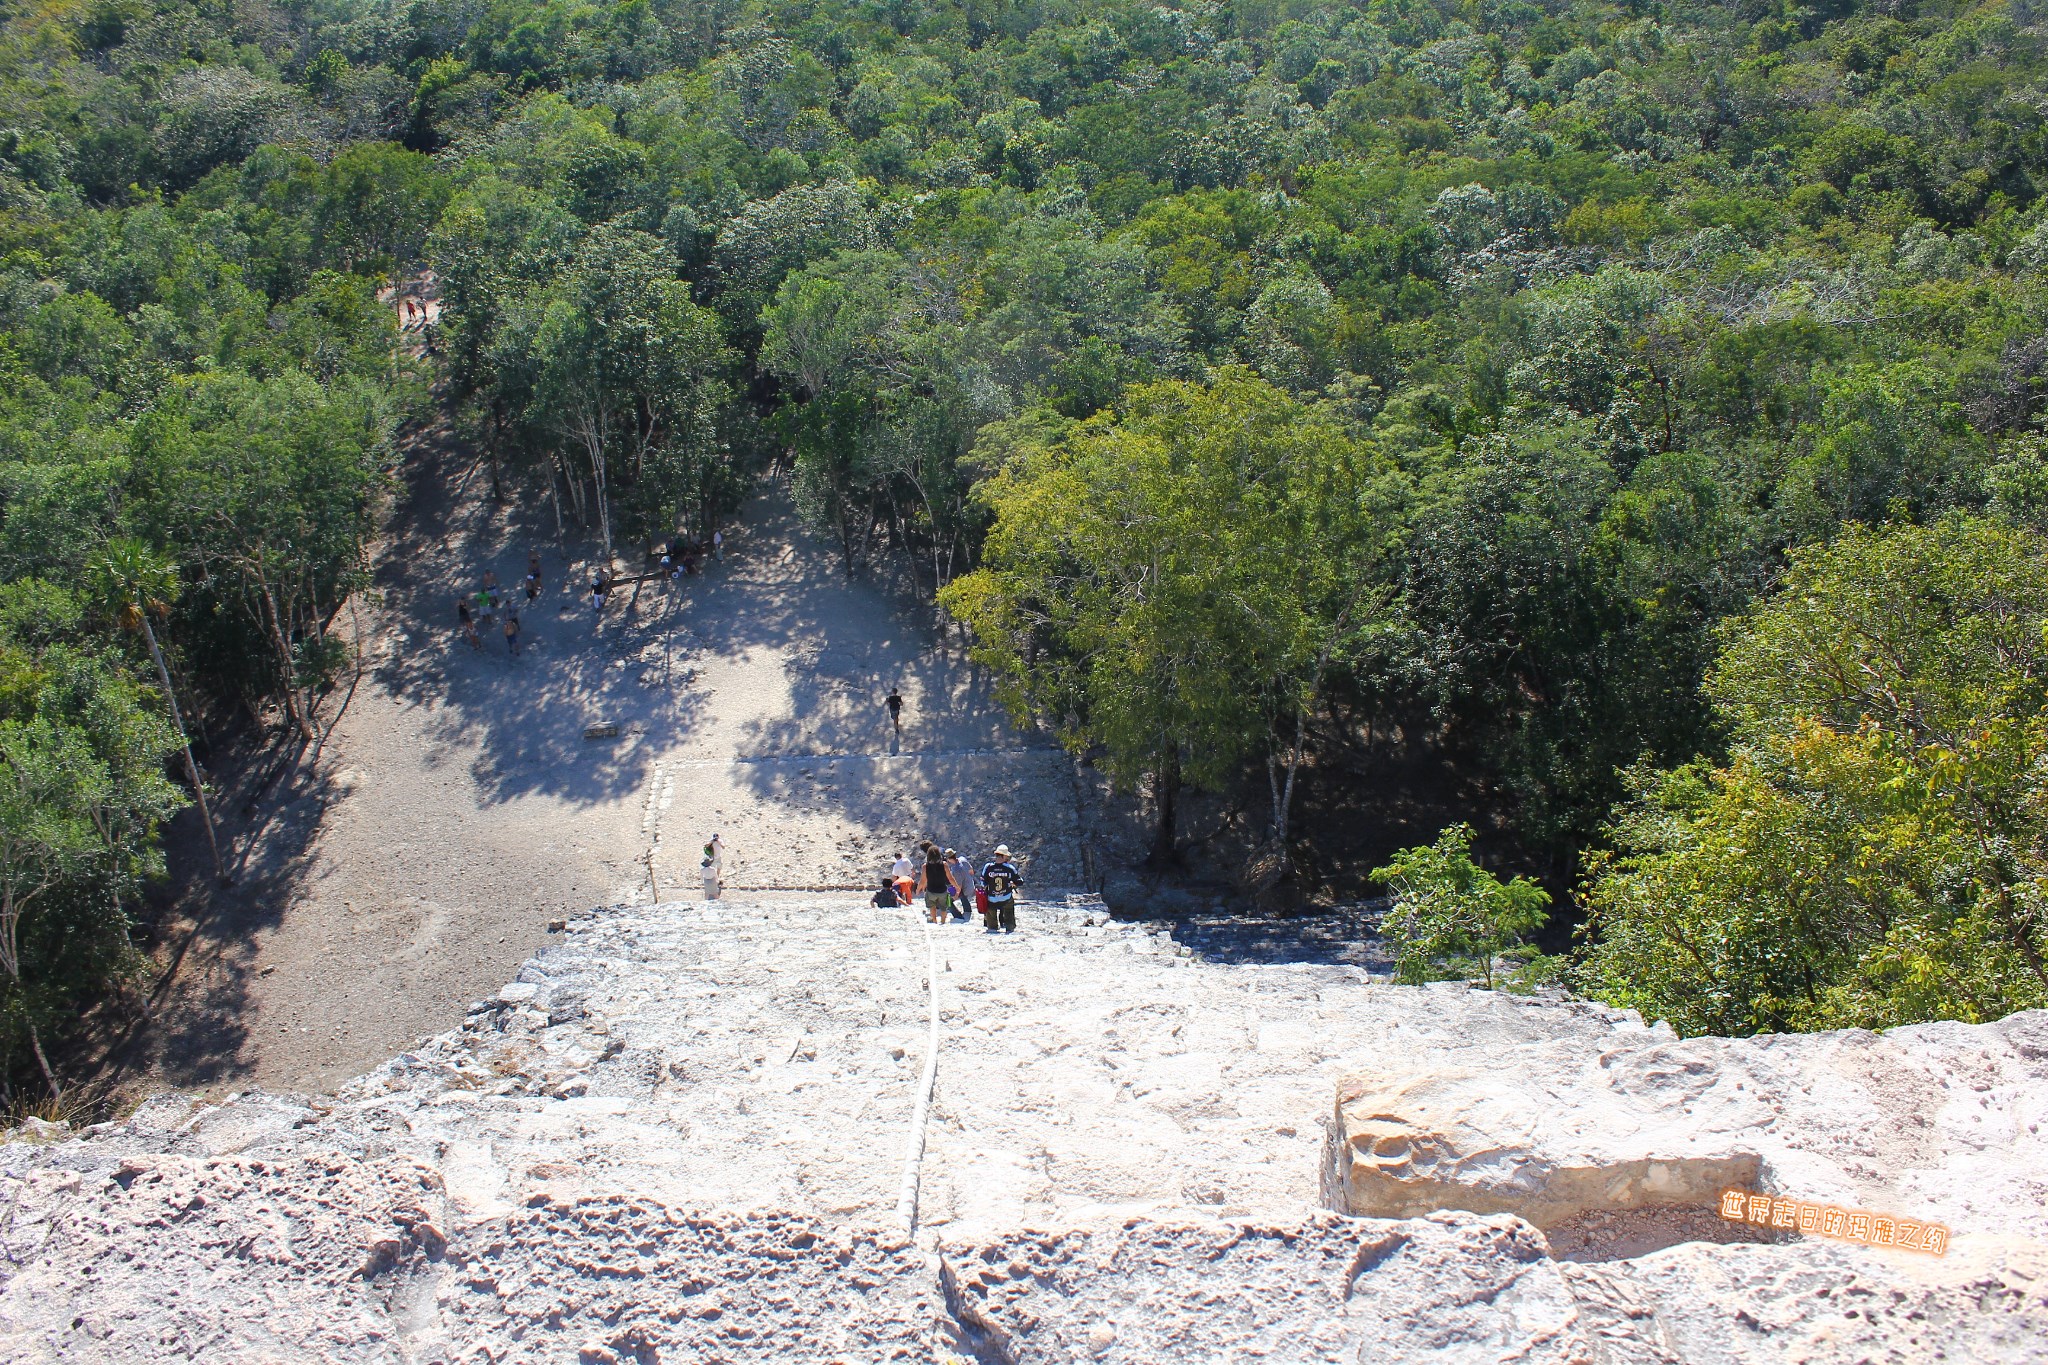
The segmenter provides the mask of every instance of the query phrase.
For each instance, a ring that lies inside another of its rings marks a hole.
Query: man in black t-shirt
[[[1021,874],[1011,859],[1011,851],[1005,843],[996,846],[994,859],[984,866],[980,874],[980,881],[987,899],[984,924],[985,931],[1014,933],[1016,928],[1015,892],[1022,884]]]

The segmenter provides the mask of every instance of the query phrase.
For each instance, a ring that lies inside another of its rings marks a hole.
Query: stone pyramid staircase
[[[123,1123],[1,1147],[0,1360],[408,1361],[1611,1361],[2035,1359],[2048,1320],[2042,1203],[2048,1016],[1873,1034],[1690,1043],[1603,1006],[1388,984],[1369,963],[1287,959],[1270,930],[1239,935],[1226,923],[1115,923],[1087,896],[1023,905],[1015,936],[868,907],[857,895],[763,895],[618,908],[583,917],[462,1023],[323,1099],[251,1094],[211,1107],[163,1095]],[[1726,1181],[1945,1218],[1957,1239],[1943,1259],[1819,1242],[1722,1223],[1700,1202]],[[1873,1147],[1925,1098],[1884,1078],[1909,1073],[1980,1087],[1929,1122],[1916,1159]]]

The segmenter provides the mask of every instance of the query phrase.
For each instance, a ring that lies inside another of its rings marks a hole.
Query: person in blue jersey
[[[1006,844],[998,844],[994,858],[982,868],[978,878],[987,900],[987,908],[984,914],[984,927],[986,932],[1014,933],[1016,928],[1015,902],[1016,890],[1023,885],[1021,875],[1012,858],[1011,851]]]

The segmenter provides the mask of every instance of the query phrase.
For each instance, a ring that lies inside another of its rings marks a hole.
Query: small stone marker
[[[616,737],[620,733],[618,723],[607,722],[594,724],[586,727],[582,736],[587,740],[593,740]]]

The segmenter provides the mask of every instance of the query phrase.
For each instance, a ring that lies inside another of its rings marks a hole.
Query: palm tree
[[[224,864],[210,810],[168,669],[150,619],[166,615],[179,586],[175,567],[137,539],[118,537],[109,540],[90,568],[101,596],[113,605],[123,628],[141,631],[161,683],[169,712],[180,738],[185,767],[205,829],[216,875],[223,886],[233,884]]]

